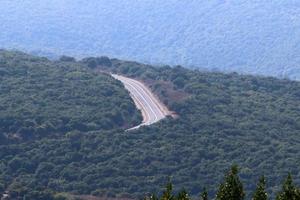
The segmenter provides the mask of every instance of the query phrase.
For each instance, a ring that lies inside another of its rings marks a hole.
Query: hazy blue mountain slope
[[[22,1],[14,0],[1,0],[0,5],[0,21],[1,25],[0,38],[0,47],[9,48],[20,48],[28,50],[38,50],[58,54],[71,54],[79,56],[102,54],[127,59],[134,59],[140,61],[153,63],[182,64],[197,67],[220,70],[269,75],[296,79],[300,79],[300,2],[295,0],[267,0],[263,1],[251,0],[216,0],[206,1],[192,0],[188,1],[170,0],[142,0],[138,1],[132,0],[123,1],[111,0],[62,0],[42,1],[26,0]]]

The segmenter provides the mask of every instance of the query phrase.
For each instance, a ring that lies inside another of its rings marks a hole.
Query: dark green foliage
[[[97,67],[97,63],[96,60],[92,59],[90,59],[86,62],[88,66],[88,67],[93,69]]]
[[[171,147],[173,153],[165,152],[166,161],[171,157],[180,171],[173,172],[181,176],[178,180],[184,179],[182,175],[187,173],[190,178],[196,174],[205,186],[212,182],[216,183],[220,180],[221,174],[231,162],[240,163],[244,168],[241,172],[241,178],[247,181],[245,191],[254,190],[256,177],[263,173],[272,180],[268,185],[271,190],[271,196],[274,197],[276,183],[279,183],[287,168],[295,172],[300,171],[298,159],[300,152],[299,146],[295,140],[300,140],[300,113],[299,109],[300,99],[300,82],[264,77],[242,76],[235,73],[229,74],[200,72],[196,70],[192,71],[179,66],[172,68],[168,66],[159,67],[112,59],[113,66],[100,69],[108,70],[138,79],[142,79],[152,87],[153,91],[157,91],[159,96],[167,102],[168,106],[179,114],[180,118],[174,121],[162,123],[158,128],[154,127],[138,131],[139,134],[149,133],[155,131],[156,140],[165,141],[164,145]],[[168,88],[162,90],[161,84],[154,84],[162,81],[167,84],[169,88],[174,88],[181,93],[185,93],[186,97],[180,100],[175,99],[179,95],[169,95]],[[186,181],[188,188],[194,194],[200,191],[194,186],[200,183]],[[178,76],[183,78],[183,88],[178,88],[174,82]],[[187,165],[181,163],[191,163],[187,166],[192,168],[191,172],[182,169]],[[296,177],[295,181],[300,184],[300,178]],[[159,144],[154,140],[152,146]],[[169,141],[169,137],[177,139]],[[156,154],[157,160],[161,157]],[[206,173],[210,174],[208,180]],[[188,145],[182,148],[183,144]]]
[[[300,199],[300,188],[299,188],[295,190],[297,191],[296,192],[295,197],[296,199]]]
[[[216,196],[216,200],[243,200],[245,196],[245,195],[242,183],[239,178],[238,173],[238,167],[234,165],[225,177],[225,179],[223,183],[220,186]]]
[[[23,185],[23,179],[21,182],[17,182],[21,180],[16,180],[15,182],[10,185],[8,189],[9,191],[9,200],[22,200],[26,199],[43,200],[54,200],[53,192],[48,190],[45,188],[39,188],[39,190],[34,190],[32,187]],[[25,177],[23,178],[27,178],[29,177]]]
[[[64,56],[61,56],[59,60],[63,62],[76,62],[76,59],[73,57],[62,55]]]
[[[159,200],[159,198],[155,195],[151,195],[150,198],[150,200]]]
[[[94,130],[109,129],[119,127],[129,127],[136,123],[140,120],[140,116],[136,110],[132,100],[129,97],[128,93],[124,90],[122,85],[107,75],[91,73],[71,57],[63,56],[60,60],[65,62],[51,62],[45,59],[30,56],[16,52],[8,52],[2,51],[0,54],[0,69],[3,73],[0,78],[0,143],[4,144],[7,139],[16,140],[21,139],[25,140],[47,136],[56,136],[75,130],[84,132]]]
[[[170,179],[166,185],[165,190],[164,190],[162,195],[160,199],[161,200],[174,200],[175,198],[173,194],[172,195],[173,190],[173,186],[171,182],[170,183]],[[182,195],[184,195],[183,192]]]
[[[200,200],[208,200],[208,193],[205,187],[202,193],[201,192]]]
[[[226,175],[225,182],[221,184],[221,186],[217,194],[216,200],[220,199],[229,200],[239,200],[244,198],[243,188],[242,187],[242,183],[237,179],[239,179],[237,175],[238,171],[237,166],[233,166],[228,174]],[[149,199],[150,200],[166,199],[185,200],[191,200],[188,193],[185,189],[182,190],[174,197],[172,193],[173,189],[172,184],[168,182],[165,190],[162,194],[160,198],[159,198],[154,194],[151,195],[150,198],[145,198],[145,200]],[[283,187],[288,187],[278,194],[277,200],[299,200],[299,187],[298,189],[294,186],[292,186],[292,179],[290,175],[285,182]],[[265,178],[261,177],[259,181],[258,186],[252,199],[253,200],[264,200],[268,199],[265,190]],[[208,200],[208,194],[205,188],[200,196],[200,200]]]
[[[176,195],[173,194],[173,186],[171,182],[169,180],[165,187],[165,189],[162,194],[161,197],[158,198],[157,195],[153,194],[148,198],[145,199],[148,200],[159,200],[157,199],[164,200],[191,200],[188,193],[185,189],[183,189]]]
[[[295,173],[299,173],[300,110],[300,83],[291,81],[231,74],[211,73],[188,70],[180,66],[173,68],[167,66],[158,68],[133,62],[128,62],[112,59],[112,66],[102,66],[95,70],[113,71],[143,80],[150,85],[155,92],[161,91],[169,107],[180,116],[176,119],[168,118],[154,125],[129,132],[123,131],[128,120],[134,122],[136,110],[123,87],[108,76],[94,74],[87,68],[85,63],[50,62],[42,58],[30,57],[28,63],[37,63],[39,70],[46,67],[48,75],[58,74],[62,77],[72,74],[72,82],[80,86],[77,92],[83,98],[82,92],[94,85],[94,90],[102,95],[87,99],[79,104],[86,113],[79,112],[80,119],[74,118],[74,104],[66,107],[67,112],[55,107],[70,101],[69,98],[58,101],[51,97],[52,104],[46,104],[47,111],[41,113],[48,118],[62,115],[72,119],[68,127],[62,126],[62,132],[51,131],[39,140],[28,140],[19,144],[8,144],[3,142],[0,146],[0,179],[7,188],[17,179],[21,185],[40,192],[46,188],[52,191],[88,194],[113,197],[117,195],[129,194],[133,197],[140,197],[149,192],[158,192],[166,177],[172,176],[175,184],[174,191],[178,192],[180,188],[186,188],[191,196],[199,196],[202,186],[208,186],[210,197],[216,193],[217,185],[223,177],[223,173],[232,162],[241,164],[240,178],[244,182],[246,194],[250,195],[255,190],[256,180],[259,175],[265,174],[268,180],[268,189],[271,199],[278,190],[277,187],[287,170]],[[24,116],[20,121],[23,135],[30,135],[30,128],[34,128],[36,113]],[[0,80],[11,72],[4,66],[5,60],[1,60],[0,73],[5,74]],[[73,91],[77,88],[62,87],[62,91],[53,86],[52,93]],[[23,77],[24,67],[19,67],[14,72],[13,80],[17,80],[16,75]],[[80,123],[94,115],[101,116],[99,120],[93,117],[94,123]],[[183,95],[185,98],[175,99],[178,97],[165,88]],[[55,130],[57,122],[53,120],[48,130]],[[300,184],[300,178],[297,174],[294,178],[296,184]],[[93,103],[99,107],[99,113],[94,112]],[[22,59],[16,57],[14,63],[23,63]],[[82,72],[84,76],[74,76],[74,72]],[[16,90],[26,81],[16,83]],[[181,77],[180,85],[176,84],[176,77]],[[37,105],[32,105],[28,111],[34,111]],[[5,124],[11,124],[11,118],[6,118]],[[29,80],[38,82],[39,76]],[[29,102],[24,95],[18,97]],[[74,127],[65,133],[64,128]],[[0,89],[5,89],[6,84],[1,84]],[[38,135],[44,133],[42,129],[37,131]],[[84,107],[91,102],[91,109]],[[54,106],[56,115],[51,114]],[[120,111],[125,117],[119,118]],[[104,115],[105,108],[110,111]],[[8,93],[1,92],[6,98]],[[90,131],[81,131],[87,127]],[[59,68],[61,73],[54,72]],[[97,83],[91,83],[95,78]],[[53,83],[57,83],[57,77]]]
[[[276,200],[299,200],[299,189],[296,188],[293,182],[293,180],[291,174],[288,174],[287,178],[286,179],[283,184],[282,189],[277,195],[276,198]]]
[[[96,60],[97,64],[101,66],[105,66],[110,67],[112,66],[111,60],[107,57],[105,56],[101,56],[103,57],[98,57]]]
[[[189,196],[186,190],[184,189],[178,193],[175,199],[178,200],[190,200]]]
[[[254,193],[252,200],[267,200],[268,198],[268,196],[266,190],[266,181],[264,176],[262,176],[259,180],[259,184],[258,182],[257,187]]]
[[[112,66],[112,62],[111,61],[108,57],[104,56],[95,58],[92,57],[83,59],[82,62],[86,64],[87,64],[88,67],[93,69],[97,67],[98,66],[103,66],[110,67]]]

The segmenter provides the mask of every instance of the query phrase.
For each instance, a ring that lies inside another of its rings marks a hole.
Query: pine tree
[[[293,185],[293,180],[291,174],[289,173],[286,179],[283,184],[282,189],[283,190],[279,192],[276,197],[276,200],[299,200],[298,197],[299,197],[297,193],[298,193],[296,188],[294,184]]]
[[[166,186],[165,192],[164,190],[162,197],[161,196],[161,200],[174,200],[174,196],[172,194],[173,186],[169,178],[167,185]]]
[[[216,200],[243,200],[245,196],[244,189],[243,191],[243,186],[239,178],[238,173],[238,166],[234,165],[231,168],[231,169],[227,175],[225,177],[224,183],[221,184],[218,191],[216,196]]]
[[[200,200],[208,200],[208,193],[205,187],[202,193],[201,192]]]
[[[159,200],[159,198],[154,194],[152,194],[149,198],[149,200]],[[144,199],[147,200],[148,200],[148,198]]]
[[[296,191],[296,199],[300,199],[300,189],[299,187]]]
[[[184,188],[181,192],[179,192],[176,199],[179,200],[190,200],[189,196],[188,195],[188,194]]]
[[[267,200],[268,198],[268,196],[266,190],[266,183],[265,178],[263,175],[260,179],[258,185],[257,183],[257,187],[254,193],[252,200]]]

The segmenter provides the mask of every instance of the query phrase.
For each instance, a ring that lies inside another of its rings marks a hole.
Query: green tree
[[[102,66],[111,67],[112,66],[112,62],[111,61],[108,57],[104,56],[96,58],[96,60],[97,64]]]
[[[258,185],[257,183],[257,187],[254,193],[252,200],[267,200],[268,198],[268,196],[266,190],[266,183],[265,178],[263,175],[260,179]]]
[[[224,183],[221,184],[217,193],[216,199],[219,200],[243,200],[245,196],[245,195],[242,183],[239,178],[238,173],[239,172],[238,167],[237,165],[233,165],[231,168],[231,170],[229,172],[225,177]]]
[[[159,198],[154,194],[152,194],[149,199],[150,200],[159,200]]]
[[[62,55],[64,56],[61,56],[59,60],[63,62],[76,62],[76,59],[73,57]]]
[[[96,63],[95,59],[92,59],[88,60],[87,64],[89,68],[92,68],[93,69],[97,67],[97,61]]]
[[[176,199],[179,200],[190,200],[189,196],[186,190],[184,189],[180,192],[179,192]]]
[[[293,180],[291,174],[289,173],[286,179],[283,184],[282,189],[277,195],[276,198],[276,200],[299,200],[299,193],[298,193],[296,188],[293,182]]]
[[[300,199],[300,189],[299,187],[296,191],[296,199]]]
[[[208,200],[208,193],[205,187],[202,193],[201,192],[200,200]]]
[[[170,179],[169,179],[167,184],[165,188],[165,190],[162,195],[161,200],[174,200],[174,197],[172,193],[173,187],[172,183],[171,183]]]

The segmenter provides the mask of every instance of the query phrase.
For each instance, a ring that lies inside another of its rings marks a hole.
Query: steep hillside
[[[85,59],[80,62],[55,62],[57,66],[62,66],[67,72],[77,66],[90,75],[89,82],[98,77],[110,80],[109,85],[103,82],[105,86],[113,85],[117,88],[121,85],[104,75],[96,75],[91,71],[111,71],[142,80],[150,86],[153,90],[179,117],[175,119],[168,118],[156,124],[133,131],[127,132],[123,129],[97,130],[81,130],[55,138],[46,138],[9,145],[5,144],[0,145],[0,191],[5,189],[13,193],[22,195],[26,194],[37,195],[40,191],[47,192],[66,192],[74,194],[91,194],[97,196],[120,197],[140,197],[149,192],[157,192],[166,181],[168,177],[172,178],[177,190],[184,187],[194,195],[198,195],[203,187],[207,187],[210,195],[215,194],[217,186],[223,178],[224,172],[234,163],[240,165],[241,171],[240,176],[245,185],[247,198],[254,189],[260,175],[264,174],[267,179],[267,188],[272,197],[280,188],[281,182],[288,172],[292,173],[296,184],[300,185],[300,160],[299,136],[300,126],[300,83],[286,80],[280,80],[273,78],[242,76],[235,74],[210,73],[190,70],[180,67],[171,68],[167,66],[159,68],[141,64],[102,57]],[[123,98],[128,99],[124,90],[119,90],[110,97],[100,96],[100,99],[107,98],[114,103],[123,94]],[[10,93],[1,93],[1,100],[5,98]],[[123,122],[133,120],[128,116]],[[81,74],[77,78],[84,79],[85,75]],[[174,94],[181,94],[179,98],[174,98]],[[65,103],[69,99],[62,99],[61,104]],[[81,117],[89,119],[89,115]],[[37,77],[31,81],[40,80]],[[19,82],[18,87],[24,87]],[[69,118],[73,115],[66,113]],[[18,80],[15,76],[11,80]],[[88,70],[85,66],[93,68]]]
[[[25,0],[21,1],[1,0],[0,7],[1,35],[0,40],[1,47],[12,48],[21,48],[27,50],[47,52],[51,55],[69,54],[78,56],[87,55],[105,55],[127,59],[131,59],[149,63],[178,64],[215,70],[234,71],[245,73],[259,74],[300,79],[300,57],[299,36],[300,30],[299,23],[300,17],[299,12],[300,2],[295,0],[267,0],[263,1],[247,0],[215,0],[207,1],[191,0],[187,1],[173,0],[142,0],[138,1],[130,0],[125,1],[109,0],[91,0],[87,2],[80,0],[63,0],[39,1]]]
[[[14,52],[0,51],[0,143],[4,144],[8,141],[18,141],[46,137],[44,136],[55,137],[73,131],[81,131],[83,132],[95,130],[130,127],[139,122],[141,118],[128,94],[120,83],[115,81],[111,76],[93,73],[71,59],[69,62],[51,62],[47,59],[30,56],[19,52]]]

